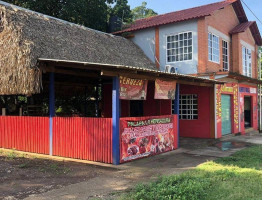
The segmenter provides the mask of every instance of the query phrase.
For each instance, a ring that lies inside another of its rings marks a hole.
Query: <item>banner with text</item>
[[[165,81],[158,79],[156,79],[155,84],[155,99],[169,99],[173,100],[175,99],[176,85],[176,81]]]
[[[147,91],[147,87],[148,81],[146,80],[129,78],[127,77],[120,76],[119,78],[120,84],[120,99],[125,100],[146,100]]]
[[[173,126],[177,126],[176,123],[174,125],[174,116],[160,116],[158,117],[147,117],[137,118],[137,120],[125,119],[126,118],[121,119],[121,162],[125,162],[136,159],[165,152],[173,150],[176,148],[176,138],[175,134],[177,134],[175,130],[178,130]]]

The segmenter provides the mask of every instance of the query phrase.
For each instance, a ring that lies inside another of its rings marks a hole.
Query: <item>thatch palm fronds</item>
[[[11,5],[0,1],[0,91],[0,95],[22,94],[27,95],[40,92],[41,84],[41,72],[37,65],[37,59],[42,58],[68,60],[109,64],[122,65],[155,69],[155,66],[134,43],[124,38],[96,31],[91,29],[67,22]]]

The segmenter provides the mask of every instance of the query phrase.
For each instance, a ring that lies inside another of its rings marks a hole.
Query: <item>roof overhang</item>
[[[199,76],[210,76],[215,77],[217,75],[221,75],[222,78],[228,78],[236,80],[240,83],[246,82],[249,83],[256,84],[260,84],[260,85],[262,84],[262,80],[260,80],[253,78],[242,75],[238,73],[230,72],[212,72],[208,73],[201,73],[196,75]]]
[[[38,60],[40,68],[46,72],[52,72],[66,74],[78,75],[77,70],[83,70],[83,72],[79,73],[79,76],[89,75],[100,77],[107,76],[111,77],[116,76],[127,76],[131,78],[137,78],[149,80],[155,80],[159,78],[165,80],[176,80],[178,83],[183,84],[203,86],[212,86],[216,84],[224,84],[224,82],[222,81],[215,80],[188,75],[183,75],[183,74],[163,72],[158,70],[154,70],[145,68],[136,67],[120,65],[108,64],[87,62],[83,62],[67,60],[50,59],[44,58],[39,58]],[[84,72],[84,70],[94,71],[95,73]]]

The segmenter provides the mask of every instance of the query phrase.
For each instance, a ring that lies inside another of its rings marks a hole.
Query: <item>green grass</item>
[[[139,200],[216,200],[262,200],[262,146],[254,146],[240,151],[229,157],[223,158],[217,160],[204,163],[200,165],[195,169],[184,173],[180,175],[176,175],[167,177],[163,177],[156,181],[149,184],[141,184],[137,186],[129,193],[120,198],[126,199]]]

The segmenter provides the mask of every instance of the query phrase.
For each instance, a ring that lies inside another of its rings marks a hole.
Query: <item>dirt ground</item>
[[[244,148],[243,143],[249,143],[262,144],[262,135],[256,135],[252,136],[243,136],[226,138],[222,141],[236,141],[239,143],[231,143],[237,146],[227,150],[222,150],[223,144],[219,143],[219,140],[197,139],[181,139],[180,143],[181,147],[177,150],[128,163],[117,166],[112,166],[104,167],[82,163],[53,161],[49,160],[30,157],[23,155],[18,156],[12,152],[4,155],[0,152],[0,199],[10,200],[15,199],[38,200],[51,200],[78,199],[83,200],[96,199],[117,199],[118,196],[132,188],[139,183],[143,183],[154,180],[161,176],[165,175],[178,174],[194,168],[198,165],[206,161],[215,159],[219,157],[226,157]]]
[[[111,168],[106,168],[79,163],[69,162],[52,161],[43,159],[34,158],[13,153],[4,154],[3,152],[0,152],[0,199],[23,199],[29,195],[43,193],[54,189],[58,189],[68,185],[90,180],[102,174],[111,173],[118,170]]]

